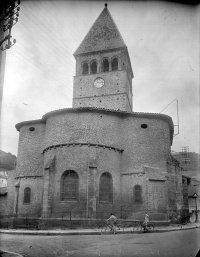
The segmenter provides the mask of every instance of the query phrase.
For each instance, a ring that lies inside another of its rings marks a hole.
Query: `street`
[[[195,257],[200,248],[200,228],[187,230],[159,233],[124,234],[108,235],[92,235],[64,236],[48,236],[26,235],[18,235],[0,234],[1,240],[1,250],[6,250],[22,254],[25,257],[62,257],[66,256],[81,257],[103,256],[114,257],[129,257],[136,256],[145,257],[149,256],[184,257]]]

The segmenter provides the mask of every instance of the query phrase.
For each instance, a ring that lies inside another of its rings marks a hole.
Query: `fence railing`
[[[50,214],[44,217],[40,213],[36,215],[27,214],[9,215],[0,215],[0,227],[7,228],[11,227],[16,228],[39,228],[43,227],[44,228],[53,227],[70,228],[74,227],[100,226],[110,216],[110,212],[106,211],[99,211],[99,210],[94,213],[88,213],[84,210],[71,210],[64,213]],[[152,211],[143,210],[134,213],[132,210],[122,208],[114,213],[120,221],[123,224],[131,222],[144,220],[145,213],[149,213],[150,221],[159,221],[166,222],[170,220],[174,217],[180,216],[183,212],[177,212],[177,210],[170,210],[171,215],[168,215],[164,212],[156,213]]]
[[[51,213],[48,213],[48,216],[45,216],[45,218],[52,219],[60,219],[64,220],[81,219],[81,220],[86,219],[107,219],[110,215],[111,212],[106,210],[107,211],[98,210],[94,212],[88,212],[85,210],[72,210],[74,209],[63,212]],[[131,210],[127,209],[123,209],[121,208],[120,210],[114,211],[114,215],[119,219],[124,219],[122,220],[131,219],[143,219],[146,213],[148,213],[150,218],[159,220],[160,219],[168,219],[170,215],[170,213],[175,216],[178,215],[182,215],[182,213],[187,213],[187,210],[182,212],[175,210],[169,210],[167,215],[166,211],[162,211],[158,212],[147,210],[142,210],[135,212]],[[0,219],[11,218],[19,219],[22,218],[39,219],[43,218],[41,212],[37,214],[28,214],[30,213],[24,214],[19,213],[17,214],[0,214]]]

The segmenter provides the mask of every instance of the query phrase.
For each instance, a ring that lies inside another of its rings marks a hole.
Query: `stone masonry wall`
[[[167,183],[164,181],[148,181],[147,198],[147,210],[158,212],[166,212],[168,209],[168,202],[167,187]]]
[[[34,177],[36,178],[30,177],[26,177],[28,178],[22,178],[16,179],[16,183],[19,182],[20,182],[19,192],[18,207],[18,215],[21,216],[29,216],[40,217],[41,215],[42,202],[43,188],[43,177]],[[23,199],[24,201],[24,190],[27,186],[28,187],[31,189],[31,199],[30,204],[24,204]]]
[[[117,71],[100,73],[74,77],[74,82],[73,103],[73,107],[88,106],[103,108],[112,109],[118,109],[122,110],[131,111],[132,110],[132,106],[130,88],[131,86],[128,79],[126,69],[121,71]],[[105,82],[104,86],[100,88],[95,88],[93,84],[97,77],[103,78]]]
[[[87,207],[88,191],[88,186],[89,180],[88,175],[90,163],[95,163],[97,170],[95,177],[96,183],[95,193],[95,197],[96,211],[102,211],[104,212],[113,210],[117,205],[120,201],[120,165],[121,153],[113,150],[105,149],[101,147],[89,146],[78,145],[74,146],[73,145],[69,146],[65,146],[50,150],[45,153],[45,161],[55,155],[56,157],[55,166],[55,170],[51,171],[55,173],[54,178],[51,182],[50,187],[52,190],[51,215],[59,217],[65,216],[69,215],[70,210],[73,215],[86,217],[88,211]],[[74,170],[78,174],[79,180],[79,194],[78,201],[61,201],[60,193],[61,183],[61,176],[65,170]],[[106,171],[109,172],[113,178],[113,196],[114,194],[113,204],[99,204],[99,182],[101,174]]]
[[[127,211],[128,215],[132,217],[132,213],[138,212],[146,210],[146,178],[145,174],[139,173],[137,174],[127,174],[122,175],[121,182],[122,180],[122,209]],[[142,189],[142,199],[141,203],[135,202],[134,195],[134,190],[133,190],[135,185],[140,185]]]
[[[44,132],[44,126],[39,124],[34,126],[41,132],[36,135],[29,133],[28,126],[21,127],[21,134],[19,150],[18,171],[22,166],[19,193],[19,213],[24,214],[28,213],[34,215],[40,214],[42,209],[49,211],[52,216],[59,217],[66,215],[71,211],[79,213],[83,217],[88,216],[88,204],[97,212],[101,212],[107,215],[112,211],[119,213],[122,204],[132,212],[140,211],[146,207],[148,201],[148,208],[160,211],[167,206],[166,202],[168,198],[164,189],[166,182],[148,182],[148,193],[143,167],[145,166],[154,167],[156,172],[160,173],[167,172],[166,161],[170,152],[170,136],[169,125],[165,120],[153,118],[143,118],[138,115],[107,112],[99,110],[77,110],[75,111],[54,113],[47,118]],[[60,180],[62,175],[65,170],[72,170],[76,171],[79,177],[79,200],[74,202],[64,201],[60,201]],[[113,203],[109,204],[101,204],[98,199],[99,195],[99,179],[101,174],[106,171],[111,172],[113,179]],[[92,204],[87,201],[88,179],[88,170],[92,161],[94,163],[96,183],[94,183],[94,190],[90,188]],[[23,205],[23,189],[29,185],[32,189],[33,195],[37,192],[30,206]],[[133,187],[137,184],[142,185],[142,204],[137,204],[133,203]],[[49,186],[49,195],[46,199],[46,207],[42,205],[42,193],[44,184],[47,178],[50,181],[45,185]],[[48,177],[43,178],[43,170],[51,166]],[[55,164],[51,163],[55,155]],[[32,154],[27,156],[26,150]],[[39,178],[37,174],[41,174]],[[24,176],[28,175],[33,177]]]
[[[124,111],[131,110],[131,107],[130,107],[127,94],[126,93],[124,94],[120,94],[109,96],[97,96],[90,98],[92,97],[86,98],[88,97],[78,99],[74,99],[73,103],[74,107],[85,107],[92,106],[100,108],[105,107],[109,109],[120,110]]]
[[[119,183],[118,186],[122,188],[122,206],[125,202],[126,207],[133,212],[139,211],[143,209],[147,208],[146,187],[146,180],[143,174],[143,166],[147,165],[155,167],[160,173],[167,172],[166,165],[166,159],[170,151],[170,135],[168,123],[162,120],[142,118],[139,117],[114,115],[105,113],[77,112],[75,113],[66,113],[62,115],[56,115],[48,118],[46,131],[45,146],[47,148],[51,146],[52,150],[47,150],[56,153],[56,161],[57,165],[63,165],[63,169],[61,166],[56,166],[56,171],[55,179],[58,183],[55,187],[57,197],[54,204],[55,210],[60,210],[63,214],[67,210],[76,209],[80,209],[80,202],[86,207],[86,198],[82,196],[86,195],[86,187],[85,187],[88,165],[87,167],[88,154],[87,149],[93,149],[94,147],[83,146],[82,143],[87,143],[100,144],[119,148],[124,150],[120,156],[121,164],[117,160],[118,165],[115,170],[121,175],[130,173],[130,177],[125,175],[115,183]],[[61,171],[57,172],[57,170],[73,169],[78,170],[82,175],[80,184],[83,185],[80,189],[80,195],[81,199],[79,204],[75,203],[60,203],[61,208],[56,205],[59,201],[59,190]],[[149,190],[150,194],[149,198],[152,202],[148,208],[157,210],[161,210],[166,204],[166,194],[162,192],[163,187],[159,185],[165,185],[165,182],[150,182]],[[143,198],[142,204],[133,204],[133,188],[137,183],[142,186]],[[105,163],[105,160],[100,158],[100,152],[93,157],[98,159],[98,165]],[[119,204],[113,205],[107,204],[107,210],[114,210],[118,209]],[[113,157],[109,157],[107,165],[109,169],[114,166]],[[70,146],[56,147],[53,151],[53,146],[57,145],[70,142]],[[141,124],[147,124],[147,128],[142,128]],[[96,205],[99,210],[106,208]],[[97,166],[97,175],[99,171],[99,166]],[[155,183],[155,192],[152,188]],[[102,147],[98,147],[94,149],[102,149]],[[104,149],[103,152],[108,151]],[[118,152],[115,154],[120,155]]]
[[[168,124],[166,121],[160,120],[154,118],[150,119],[137,117],[130,117],[126,116],[121,124],[121,131],[122,143],[121,148],[124,149],[122,161],[122,173],[143,172],[143,166],[147,165],[150,166],[155,167],[160,169],[160,172],[167,172],[166,163],[167,158],[170,154],[170,149],[171,145],[170,140],[170,133]],[[146,128],[142,128],[145,124]]]
[[[21,176],[30,176],[43,175],[43,157],[41,153],[42,153],[42,146],[44,138],[45,128],[45,124],[36,124],[32,126],[30,125],[21,127],[19,135],[18,153],[16,169],[16,177]],[[32,130],[34,131],[30,131],[30,127]]]
[[[118,116],[107,113],[84,111],[86,112],[78,111],[72,113],[65,113],[58,115],[53,116],[48,118],[46,124],[46,130],[44,144],[44,148],[45,148],[59,144],[68,143],[88,143],[99,144],[116,147],[120,148],[121,143],[120,132],[120,120],[121,120]]]
[[[182,186],[182,174],[181,167],[177,165],[171,163],[171,165],[169,165],[168,172],[168,189],[169,207],[170,213],[176,212],[178,211],[180,212],[182,208],[183,203]]]

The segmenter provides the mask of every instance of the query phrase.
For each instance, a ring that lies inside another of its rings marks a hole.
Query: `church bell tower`
[[[73,108],[82,107],[92,107],[132,112],[132,83],[133,73],[127,47],[105,3],[105,7],[91,28],[74,54],[76,61],[76,74],[74,78],[73,97]]]

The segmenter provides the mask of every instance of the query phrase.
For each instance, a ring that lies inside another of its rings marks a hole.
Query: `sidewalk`
[[[61,230],[63,229],[47,230],[35,230],[15,229],[0,229],[0,233],[11,234],[30,235],[100,235],[101,233],[101,229],[99,228],[93,228],[91,229],[69,229]],[[183,230],[199,228],[200,227],[200,223],[190,223],[186,225],[172,225],[164,227],[164,226],[155,227],[153,231],[151,233],[169,232],[172,231]],[[144,232],[138,231],[133,231],[132,227],[128,227],[121,230],[117,230],[117,234],[138,233],[142,233]]]

